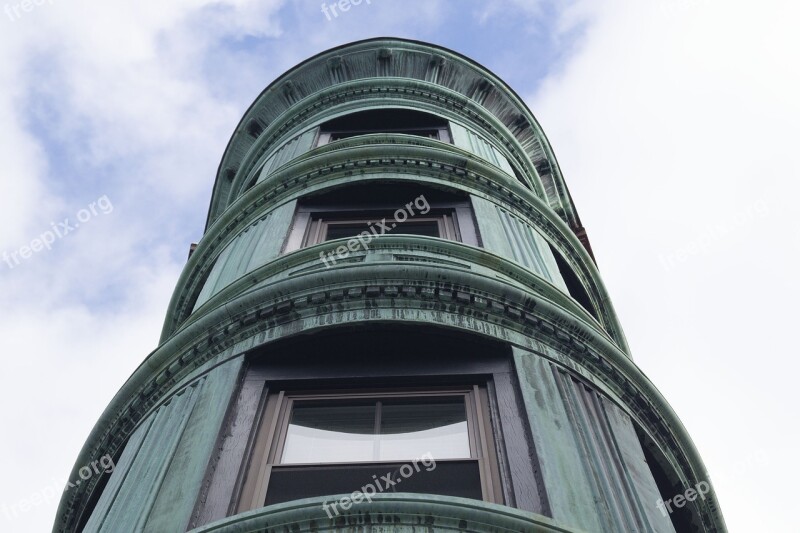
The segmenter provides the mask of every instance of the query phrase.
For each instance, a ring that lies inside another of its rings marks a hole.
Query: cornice
[[[203,280],[221,251],[242,230],[260,218],[270,208],[275,208],[302,195],[352,183],[354,179],[408,181],[463,190],[504,206],[537,228],[562,253],[585,286],[604,326],[626,353],[628,349],[622,330],[595,264],[573,232],[543,201],[512,177],[493,166],[470,158],[469,153],[452,145],[408,136],[404,138],[376,135],[320,147],[299,157],[276,171],[238,198],[208,230],[184,269],[169,306],[162,335],[162,342],[188,317]]]
[[[326,268],[320,259],[320,254],[334,251],[338,246],[346,245],[347,239],[332,240],[282,256],[247,274],[224,288],[193,313],[180,328],[188,327],[210,311],[249,291],[278,283],[296,273],[318,272],[320,278],[327,274],[334,276],[340,269],[360,268],[366,264],[371,266],[381,262],[383,257],[402,257],[401,261],[420,264],[429,264],[442,267],[470,270],[473,274],[500,280],[536,294],[558,306],[606,338],[608,342],[614,342],[598,321],[559,288],[520,265],[512,261],[482,249],[447,240],[421,236],[385,235],[370,243],[368,251],[359,251],[351,253],[348,258],[337,265]]]
[[[279,77],[264,90],[246,112],[236,129],[227,147],[219,168],[207,226],[218,215],[217,211],[221,196],[225,196],[233,177],[229,170],[239,168],[243,158],[263,131],[295,103],[320,90],[343,83],[370,78],[392,77],[431,82],[458,93],[488,110],[514,135],[543,178],[552,176],[553,190],[548,193],[552,201],[564,209],[563,218],[573,229],[581,226],[551,147],[536,119],[519,96],[504,82],[480,64],[453,51],[431,44],[394,38],[379,38],[352,43],[323,52],[303,62]],[[399,61],[395,58],[403,54],[410,54],[406,60]]]
[[[196,321],[181,329],[147,358],[112,401],[88,439],[75,468],[102,455],[118,451],[137,424],[162,401],[194,378],[197,369],[233,358],[278,339],[336,326],[378,322],[416,323],[461,330],[492,337],[547,358],[582,376],[606,392],[646,430],[672,463],[686,487],[709,478],[684,427],[659,392],[623,352],[591,326],[563,308],[519,286],[447,264],[427,263],[421,264],[375,262],[349,266],[321,276],[318,270],[300,272],[267,286],[259,286],[208,311]],[[65,494],[59,511],[64,527],[59,531],[70,531],[70,512],[79,512],[93,486],[90,481]],[[712,493],[704,505],[703,519],[711,532],[716,519],[716,504]]]
[[[403,78],[371,78],[336,85],[313,94],[294,104],[264,130],[247,152],[238,168],[226,168],[226,176],[234,176],[228,200],[232,201],[240,192],[242,187],[249,182],[255,169],[270,155],[299,133],[317,126],[323,122],[348,113],[380,107],[402,107],[420,110],[441,116],[447,119],[465,123],[487,138],[524,172],[527,183],[541,199],[547,197],[539,173],[519,142],[502,122],[480,105],[458,93],[438,85],[422,81]]]
[[[311,498],[266,507],[231,517],[191,530],[191,533],[219,533],[235,531],[239,533],[270,531],[291,531],[295,533],[338,533],[344,531],[394,530],[398,528],[405,530],[423,530],[427,532],[458,531],[465,533],[580,533],[573,529],[559,526],[550,518],[500,505],[462,498],[404,493],[380,493],[370,497],[370,502],[362,502],[334,517],[328,517],[322,504],[337,500],[331,498]]]

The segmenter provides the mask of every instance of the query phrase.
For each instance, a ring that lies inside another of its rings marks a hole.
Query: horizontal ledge
[[[535,164],[517,138],[512,135],[501,121],[482,106],[470,106],[466,97],[441,86],[420,81],[401,78],[375,78],[340,84],[308,97],[284,112],[285,119],[274,121],[244,155],[235,170],[237,175],[234,183],[239,183],[268,153],[273,153],[300,131],[318,126],[324,120],[341,115],[343,106],[349,111],[369,109],[378,105],[385,107],[401,106],[438,114],[451,120],[455,117],[480,129],[503,148],[512,159],[529,173],[530,184],[542,197],[546,196],[545,188]],[[411,97],[411,93],[428,96],[432,101],[427,102]],[[320,101],[330,102],[330,106],[320,107]],[[292,123],[295,118],[298,122]]]
[[[625,348],[607,330],[608,326],[593,317],[567,294],[542,277],[521,265],[486,250],[461,243],[432,237],[400,235],[386,235],[371,244],[368,251],[359,250],[352,256],[361,262],[348,262],[325,269],[319,254],[334,250],[349,239],[336,240],[305,248],[283,255],[248,273],[221,290],[184,319],[174,334],[195,322],[210,311],[263,284],[280,283],[289,277],[294,278],[307,274],[317,277],[327,272],[333,278],[344,269],[359,269],[365,267],[385,268],[388,272],[392,266],[417,266],[423,259],[427,268],[453,272],[463,271],[453,261],[462,261],[485,270],[484,276],[489,273],[509,278],[508,282],[499,277],[495,281],[524,289],[539,298],[544,298],[593,329],[624,352]],[[394,255],[418,258],[405,261],[398,259]],[[364,282],[376,281],[373,276],[365,276]],[[425,281],[428,276],[421,273],[418,281]],[[388,256],[383,260],[375,260],[382,255]]]
[[[462,498],[423,494],[393,493],[372,495],[371,500],[355,504],[347,511],[342,510],[338,516],[329,517],[323,505],[352,495],[336,495],[299,500],[270,506],[229,517],[207,525],[192,529],[190,533],[233,532],[242,533],[268,531],[291,531],[295,533],[308,533],[340,532],[345,528],[368,531],[368,527],[422,527],[426,532],[453,531],[483,533],[506,531],[516,533],[572,533],[578,530],[559,526],[551,518],[501,505]]]

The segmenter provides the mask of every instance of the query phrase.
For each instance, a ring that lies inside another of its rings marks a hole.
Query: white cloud
[[[74,224],[77,212],[106,194],[115,210],[99,216],[18,264],[0,263],[0,293],[3,305],[0,339],[4,370],[0,378],[0,423],[5,429],[2,470],[7,483],[0,485],[0,531],[49,531],[59,498],[23,510],[22,502],[65,479],[82,445],[106,404],[158,341],[164,314],[191,238],[199,238],[217,163],[241,112],[239,103],[215,92],[204,71],[203,56],[225,39],[277,35],[279,30],[275,13],[281,2],[230,1],[224,2],[111,3],[54,1],[0,20],[0,154],[4,169],[0,182],[0,252],[14,253],[68,216]],[[204,18],[213,10],[215,25]]]
[[[200,238],[216,169],[229,137],[249,103],[275,77],[309,55],[355,37],[389,33],[397,21],[430,28],[443,18],[436,15],[438,1],[412,12],[396,4],[376,5],[328,25],[316,6],[305,23],[321,31],[277,42],[284,28],[277,14],[284,1],[202,0],[161,3],[54,1],[0,20],[0,157],[5,169],[0,181],[0,252],[15,253],[67,216],[74,222],[77,212],[105,194],[115,208],[17,264],[0,262],[0,290],[4,312],[0,327],[0,351],[6,368],[0,378],[0,422],[14,438],[3,440],[2,469],[7,482],[0,487],[0,530],[41,531],[50,529],[58,498],[22,511],[20,503],[66,477],[88,434],[108,402],[142,360],[156,346],[167,305],[191,241]],[[283,9],[299,10],[297,3]]]
[[[800,75],[795,65],[800,42],[794,23],[800,11],[792,2],[652,1],[585,1],[576,7],[587,30],[577,54],[557,70],[529,100],[555,149],[637,361],[673,405],[693,437],[713,477],[730,530],[788,531],[796,522],[791,513],[792,480],[800,474],[796,461],[786,465],[788,444],[797,440],[795,376],[800,368],[786,333],[793,330],[797,297],[798,227],[790,204],[800,191],[796,146],[800,109]],[[771,464],[736,467],[759,451]]]
[[[498,50],[510,47],[489,1],[481,28],[450,28],[447,20],[464,9],[460,2],[434,1],[416,4],[374,0],[328,22],[317,4],[287,3],[278,19],[279,0],[180,0],[163,3],[52,1],[12,19],[0,11],[0,252],[15,250],[104,194],[115,207],[11,270],[0,262],[0,294],[4,305],[0,333],[4,367],[0,387],[0,423],[11,436],[2,443],[4,484],[0,487],[0,530],[39,531],[50,529],[56,501],[32,510],[8,526],[1,505],[14,503],[67,474],[83,442],[108,401],[157,342],[164,313],[190,241],[200,236],[216,167],[233,128],[256,94],[280,72],[328,46],[377,35],[399,35],[449,42],[448,32],[482,31],[481,36],[496,35]],[[585,1],[570,2],[557,22],[565,47],[578,27],[588,30],[582,48],[555,72],[531,102],[556,150],[638,360],[685,421],[718,482],[722,505],[730,524],[743,531],[769,517],[779,531],[791,487],[765,470],[748,466],[732,475],[730,466],[760,448],[776,468],[791,441],[779,428],[789,427],[785,406],[794,405],[791,361],[783,330],[792,326],[798,234],[788,201],[797,190],[793,131],[798,118],[794,6],[733,2]],[[721,224],[730,229],[666,271],[658,256],[675,252]],[[532,20],[553,9],[554,2],[506,2]],[[759,492],[768,485],[784,503],[759,512]],[[520,51],[518,70],[537,57]],[[508,54],[494,56],[513,72]],[[787,480],[799,472],[783,469]]]

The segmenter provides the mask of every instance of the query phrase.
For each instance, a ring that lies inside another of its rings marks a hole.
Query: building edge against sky
[[[243,117],[225,151],[217,175],[204,236],[192,252],[170,302],[161,341],[114,398],[87,440],[72,473],[110,453],[117,463],[112,475],[94,477],[63,494],[53,531],[253,531],[282,524],[301,532],[377,526],[404,530],[423,523],[433,531],[726,531],[723,518],[704,466],[683,426],[659,392],[633,363],[619,323],[595,265],[589,242],[547,139],[525,104],[505,83],[476,62],[436,45],[392,38],[356,42],[321,53],[285,73],[262,92]]]

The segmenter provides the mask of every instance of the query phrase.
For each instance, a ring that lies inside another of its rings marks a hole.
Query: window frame
[[[294,216],[291,228],[285,241],[282,253],[287,253],[326,242],[324,238],[328,226],[334,224],[357,223],[363,222],[366,228],[370,222],[379,221],[383,218],[393,220],[393,214],[397,208],[393,206],[376,205],[372,206],[327,206],[299,203]],[[422,221],[436,221],[439,226],[440,235],[436,238],[458,242],[476,247],[481,246],[471,204],[468,200],[463,202],[442,202],[430,203],[430,211],[424,215],[418,214],[408,217],[407,222]],[[385,235],[404,235],[401,231],[387,232]]]
[[[362,135],[379,134],[403,134],[422,137],[436,140],[450,144],[454,144],[452,135],[448,126],[432,127],[386,128],[358,129],[347,129],[327,130],[320,125],[314,147],[320,147],[341,140]],[[421,132],[428,132],[428,134],[421,134]]]
[[[294,403],[298,401],[353,399],[406,398],[464,396],[470,451],[470,458],[435,459],[436,463],[471,463],[476,465],[480,479],[480,489],[483,501],[503,504],[503,496],[497,452],[494,447],[487,388],[485,384],[473,384],[468,386],[404,387],[376,389],[307,390],[285,389],[269,393],[265,390],[259,421],[254,429],[251,449],[240,473],[240,493],[236,496],[235,513],[240,513],[265,506],[270,484],[270,478],[275,469],[323,469],[334,466],[338,467],[374,465],[390,466],[409,462],[414,459],[382,461],[378,460],[310,463],[280,463]]]
[[[435,139],[450,144],[454,144],[454,137],[451,130],[451,123],[448,118],[430,112],[417,109],[390,106],[386,107],[364,109],[342,114],[319,124],[313,146],[318,147],[340,140],[361,135],[378,134],[405,134]]]
[[[296,335],[247,351],[238,387],[231,397],[226,421],[220,426],[216,451],[209,459],[204,479],[189,526],[195,528],[235,515],[243,487],[244,473],[251,463],[254,443],[270,391],[274,393],[280,390],[341,390],[354,387],[392,389],[407,385],[406,390],[478,385],[487,387],[481,400],[488,403],[489,422],[485,427],[497,456],[499,487],[505,505],[551,517],[541,466],[520,390],[512,347],[503,342],[461,332],[451,332],[432,327],[375,324],[366,329],[360,326],[327,329],[311,335]],[[412,333],[417,348],[409,351],[407,342]],[[380,347],[382,357],[371,357],[372,347]]]
[[[377,211],[361,213],[357,212],[343,214],[339,216],[334,215],[329,218],[321,213],[312,215],[300,248],[311,246],[332,240],[327,238],[327,233],[331,226],[353,224],[363,224],[365,231],[375,219],[391,217],[391,213]],[[415,216],[406,222],[436,222],[439,235],[434,237],[461,242],[461,236],[457,223],[454,219],[453,213],[442,210],[436,210],[443,212],[432,215],[433,210],[424,216]],[[402,222],[395,230],[386,234],[407,235],[400,230]]]
[[[381,391],[374,394],[359,392],[330,393],[326,394],[302,393],[288,395],[284,398],[285,404],[278,421],[279,433],[271,451],[269,459],[275,465],[312,466],[316,465],[335,464],[368,463],[372,464],[389,463],[396,463],[401,460],[383,461],[375,459],[361,461],[298,463],[282,463],[285,446],[294,406],[299,402],[323,400],[335,401],[356,399],[373,400],[377,403],[382,399],[393,398],[462,397],[464,401],[465,413],[468,430],[470,457],[452,458],[457,460],[472,459],[477,459],[478,446],[475,440],[477,438],[473,431],[473,413],[470,394],[471,390],[455,390],[451,392],[443,391],[423,391],[408,393],[397,391]],[[376,411],[376,431],[378,428],[380,416]],[[412,457],[401,461],[413,460]]]

